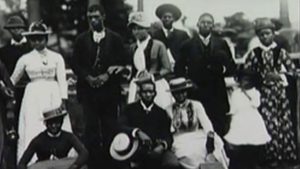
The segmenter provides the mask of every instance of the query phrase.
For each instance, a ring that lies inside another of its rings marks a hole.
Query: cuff
[[[224,74],[226,71],[227,70],[225,66],[222,66],[222,73]]]
[[[131,133],[134,138],[138,137],[137,136],[137,132],[141,129],[138,128],[134,128],[136,129],[133,129],[132,133]]]

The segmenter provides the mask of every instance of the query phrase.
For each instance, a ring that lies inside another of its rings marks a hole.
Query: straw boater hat
[[[256,33],[257,33],[263,29],[270,29],[275,30],[275,26],[273,22],[272,23],[271,19],[267,18],[259,18],[254,21],[254,26]]]
[[[138,86],[139,85],[147,83],[155,83],[155,81],[154,76],[150,73],[146,71],[143,71],[139,73],[135,82]]]
[[[167,91],[173,92],[177,91],[186,90],[194,87],[194,86],[191,80],[187,79],[183,77],[179,77],[179,78],[172,79],[169,83],[170,87],[170,90]]]
[[[139,148],[139,140],[128,136],[128,135],[124,133],[120,133],[116,135],[113,140],[110,147],[110,154],[114,160],[123,161],[128,159],[134,156],[137,152]]]
[[[164,13],[168,12],[172,13],[175,21],[177,21],[179,18],[180,20],[180,18],[182,14],[179,8],[176,6],[172,4],[162,4],[164,5],[160,5],[156,10],[156,12],[155,12],[157,17],[160,18],[161,18]]]
[[[24,28],[25,30],[26,26],[24,21],[20,16],[16,15],[14,16],[9,17],[5,26],[4,27],[5,29],[20,28]]]
[[[47,120],[59,117],[62,117],[66,115],[67,113],[67,111],[63,110],[60,108],[56,108],[56,109],[44,112],[43,115],[43,119],[41,120],[47,121]]]
[[[38,22],[33,22],[29,27],[29,31],[27,32],[22,33],[23,36],[35,36],[39,35],[44,36],[48,35],[52,32],[50,31],[49,31],[46,25],[40,21]]]
[[[128,23],[128,27],[130,27],[135,24],[136,25],[140,26],[144,28],[149,28],[151,25],[148,19],[145,14],[146,13],[140,12],[134,12],[130,14],[129,17]]]

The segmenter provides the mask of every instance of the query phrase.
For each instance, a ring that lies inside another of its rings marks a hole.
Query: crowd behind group
[[[185,31],[173,28],[173,23],[180,19],[181,13],[179,8],[171,4],[163,4],[156,9],[155,14],[161,20],[162,28],[150,33],[150,23],[143,12],[132,12],[129,17],[128,27],[136,41],[125,49],[122,37],[104,26],[105,12],[101,5],[92,5],[88,7],[87,14],[90,29],[78,35],[74,44],[74,52],[69,64],[77,77],[77,98],[83,109],[85,125],[84,135],[79,138],[73,134],[67,104],[68,97],[65,64],[63,57],[47,47],[49,31],[42,21],[32,23],[27,31],[24,21],[18,16],[11,16],[4,27],[12,34],[11,42],[0,49],[0,86],[1,90],[0,105],[0,167],[10,169],[41,168],[39,161],[49,161],[41,164],[59,168],[79,169],[87,165],[88,169],[104,168],[177,169],[194,169],[210,167],[228,169],[253,169],[258,166],[271,167],[280,167],[297,163],[296,135],[294,131],[289,102],[286,92],[287,76],[297,77],[296,67],[281,43],[275,39],[275,24],[268,18],[255,19],[254,28],[260,43],[249,51],[244,65],[238,69],[228,43],[223,39],[212,34],[214,23],[214,16],[206,12],[200,15],[197,24],[198,34],[191,38]],[[128,81],[129,91],[126,105],[121,107],[121,81]],[[235,82],[232,86],[233,90],[228,94],[224,77],[235,77]],[[73,157],[71,161],[65,157]]]

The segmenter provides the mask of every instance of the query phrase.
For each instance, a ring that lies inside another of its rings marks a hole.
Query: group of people
[[[286,84],[285,76],[297,76],[295,66],[284,49],[274,42],[274,26],[269,18],[257,18],[254,28],[261,44],[250,52],[242,69],[238,71],[229,47],[225,40],[213,34],[214,18],[210,13],[203,13],[197,21],[198,35],[191,37],[184,31],[174,28],[172,24],[181,18],[181,10],[173,4],[164,4],[158,7],[155,13],[162,23],[162,28],[150,34],[149,29],[151,25],[144,12],[132,12],[129,17],[128,26],[136,40],[128,49],[124,47],[123,39],[116,33],[104,26],[105,12],[102,6],[96,4],[88,7],[87,14],[90,29],[78,35],[74,45],[74,51],[70,65],[77,77],[77,97],[82,106],[85,119],[85,132],[80,140],[73,134],[67,108],[67,88],[65,63],[61,55],[47,48],[49,31],[43,22],[33,22],[26,33],[25,21],[17,15],[9,18],[5,27],[12,35],[11,43],[0,49],[0,82],[1,87],[0,124],[0,151],[0,162],[6,161],[8,168],[14,168],[17,160],[19,169],[25,169],[35,161],[60,159],[78,154],[76,159],[68,163],[68,169],[79,169],[85,164],[91,169],[104,167],[109,168],[137,168],[196,169],[210,164],[226,169],[253,169],[259,163],[271,166],[276,166],[292,162],[297,159],[295,138],[288,99],[285,90]],[[129,83],[128,105],[121,106],[121,82],[125,78]],[[224,79],[227,76],[237,76],[237,84],[229,97]],[[256,155],[261,152],[265,155],[261,159]],[[77,153],[72,152],[73,147]]]

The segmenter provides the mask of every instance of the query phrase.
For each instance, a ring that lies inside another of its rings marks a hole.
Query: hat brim
[[[135,25],[145,28],[150,28],[151,24],[150,26],[150,23],[146,22],[142,22],[130,21],[132,22],[128,23],[128,27],[133,27],[131,26]]]
[[[47,118],[42,118],[43,121],[46,121],[54,118],[61,117],[62,117],[68,114],[66,111],[58,115],[46,117]]]
[[[188,84],[185,86],[180,87],[167,90],[167,92],[174,92],[178,91],[187,90],[192,88],[195,86],[192,84]]]
[[[25,32],[21,34],[24,36],[43,36],[51,34],[51,31],[47,31],[45,32]]]
[[[161,18],[162,16],[165,12],[169,12],[172,13],[175,21],[179,20],[182,14],[179,8],[176,6],[172,4],[165,4],[161,5],[157,8],[155,13],[158,18]]]
[[[115,160],[122,161],[126,160],[130,158],[137,152],[139,145],[139,141],[137,139],[133,139],[135,140],[133,141],[131,150],[126,154],[125,155],[121,155],[119,154],[115,151],[114,150],[112,144],[110,147],[110,154]]]

